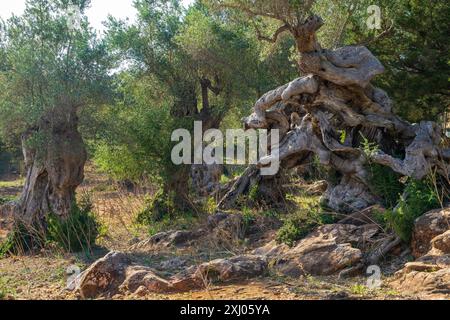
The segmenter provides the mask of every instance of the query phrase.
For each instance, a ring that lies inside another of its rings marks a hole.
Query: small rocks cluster
[[[229,259],[219,259],[188,268],[182,272],[166,279],[158,275],[156,271],[148,267],[133,265],[128,257],[125,253],[117,252],[110,252],[104,257],[100,259],[93,264],[78,277],[75,280],[75,287],[80,296],[85,299],[97,297],[101,295],[105,295],[112,296],[119,293],[133,293],[139,295],[144,295],[151,292],[156,293],[184,292],[203,288],[211,282],[216,281],[224,282],[243,279],[250,277],[254,277],[263,274],[267,268],[267,264],[265,260],[258,256],[245,255],[241,256],[236,256]]]
[[[344,220],[341,224],[322,225],[291,248],[283,244],[278,244],[274,241],[243,255],[220,259],[187,267],[186,261],[177,258],[160,263],[161,270],[177,269],[181,271],[171,276],[164,276],[155,269],[134,264],[126,253],[112,252],[95,262],[76,279],[75,288],[82,298],[94,298],[101,295],[108,296],[131,293],[136,294],[183,292],[206,288],[210,283],[237,281],[262,276],[269,270],[281,274],[293,277],[308,275],[328,275],[341,274],[350,275],[361,271],[368,262],[371,248],[385,236],[376,225],[352,221],[355,217]],[[397,273],[392,286],[411,293],[442,294],[450,294],[450,209],[433,211],[420,218],[416,223],[412,251],[418,259],[414,262],[407,263],[403,269]],[[239,232],[239,216],[220,214],[210,217],[205,229],[194,231],[175,231],[159,234],[133,247],[137,250],[151,250],[180,247],[221,232]]]
[[[404,268],[397,273],[392,285],[397,289],[407,293],[414,294],[428,298],[442,297],[444,295],[450,297],[450,209],[432,211],[419,218],[416,222],[413,236],[412,249],[413,255],[418,259],[414,262],[406,263]]]
[[[243,280],[260,276],[267,272],[269,268],[277,272],[292,276],[308,274],[321,275],[330,275],[361,263],[363,256],[362,251],[356,247],[362,248],[364,244],[379,232],[377,226],[360,226],[336,224],[320,227],[315,231],[292,248],[272,242],[247,254],[224,259],[218,259],[195,266],[185,267],[181,272],[169,277],[163,277],[154,269],[133,264],[127,254],[113,251],[92,265],[76,279],[76,288],[82,298],[92,298],[102,295],[109,295],[131,293],[142,295],[152,292],[157,293],[182,292],[205,288],[209,283],[236,281]],[[131,249],[139,251],[146,251],[180,247],[190,244],[206,234],[209,237],[224,235],[241,237],[242,216],[218,214],[210,217],[206,229],[193,232],[187,231],[175,231],[158,234],[143,242],[134,245]],[[184,267],[184,262],[179,259],[172,259],[159,264],[164,269]]]

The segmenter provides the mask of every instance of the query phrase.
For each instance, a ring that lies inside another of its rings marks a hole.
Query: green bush
[[[411,180],[407,185],[405,190],[406,198],[401,197],[399,203],[395,209],[386,212],[386,219],[387,225],[391,227],[402,240],[409,243],[410,242],[415,220],[427,212],[434,209],[440,208],[440,204],[439,199],[430,181],[426,180],[423,181]]]
[[[255,222],[257,218],[257,213],[252,211],[253,210],[248,207],[244,207],[242,210],[243,226],[243,230],[244,234],[246,234],[250,228]]]
[[[191,212],[187,212],[187,213],[178,215],[173,217],[166,216],[159,221],[147,225],[148,229],[148,234],[151,236],[161,232],[165,232],[171,230],[190,230],[194,229],[198,222],[198,216],[197,216]]]
[[[151,198],[146,199],[144,207],[138,214],[136,220],[138,224],[145,225],[151,225],[157,222],[161,222],[164,218],[168,217],[172,217],[176,216],[176,206],[174,202],[174,195],[170,194],[165,194],[161,189]]]
[[[378,164],[372,163],[368,165],[369,177],[369,181],[371,188],[375,195],[376,195],[382,199],[383,203],[387,208],[391,208],[395,207],[398,202],[399,197],[403,192],[405,187],[400,181],[401,176],[388,167]]]
[[[299,240],[300,240],[310,233],[314,228],[320,225],[328,224],[336,222],[334,216],[322,213],[320,210],[312,210],[307,212],[303,210],[292,215],[285,220],[283,226],[279,229],[277,233],[276,238],[277,243],[283,243],[292,246]]]
[[[17,255],[36,250],[42,248],[45,244],[45,236],[43,232],[41,227],[35,226],[28,226],[24,223],[18,221],[14,225],[11,231],[5,241],[0,244],[0,258],[11,255]]]
[[[47,240],[55,243],[63,249],[69,252],[79,252],[89,250],[91,250],[94,245],[99,234],[100,225],[92,211],[92,206],[90,200],[82,200],[79,205],[73,204],[69,217],[65,219],[61,219],[53,213],[49,214],[47,218],[48,233]]]
[[[305,226],[300,224],[299,221],[294,218],[289,218],[291,219],[286,220],[283,226],[279,229],[277,233],[276,238],[277,243],[283,243],[293,247],[294,243],[299,240],[302,238],[308,233],[310,229]]]

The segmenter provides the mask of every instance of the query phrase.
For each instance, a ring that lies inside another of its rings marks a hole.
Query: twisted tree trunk
[[[435,122],[423,122],[413,125],[397,117],[392,111],[392,103],[386,92],[371,85],[371,79],[384,72],[384,67],[365,46],[347,46],[333,51],[322,49],[317,40],[316,33],[323,23],[319,17],[311,17],[303,25],[290,32],[295,36],[300,54],[299,65],[304,76],[267,93],[257,101],[254,107],[254,113],[244,120],[246,128],[289,128],[278,148],[280,159],[283,167],[290,167],[301,164],[313,154],[317,156],[322,164],[333,168],[339,175],[338,183],[331,182],[322,200],[331,208],[340,212],[350,212],[363,209],[380,201],[371,191],[366,168],[368,157],[363,151],[362,139],[376,144],[380,149],[370,155],[371,161],[388,167],[404,176],[422,179],[435,168],[443,175],[447,177],[448,171],[449,150],[443,150],[440,145],[443,138],[442,131]],[[246,190],[249,178],[244,175],[218,205],[223,208],[232,206],[238,193]],[[269,156],[260,160],[261,165],[271,160]],[[273,121],[274,117],[280,119],[274,127]]]
[[[26,175],[25,185],[21,195],[14,209],[14,217],[27,225],[42,226],[45,222],[45,216],[51,212],[64,219],[70,214],[70,210],[75,200],[75,190],[82,182],[84,178],[84,167],[87,157],[83,140],[78,130],[78,120],[75,108],[68,106],[49,112],[41,118],[38,125],[22,136],[23,148],[22,146],[25,161]]]

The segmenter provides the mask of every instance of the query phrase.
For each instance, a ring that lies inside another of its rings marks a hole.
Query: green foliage
[[[361,132],[360,134],[362,138],[361,147],[361,148],[364,154],[369,161],[370,161],[373,156],[379,152],[379,148],[378,144],[374,142],[370,142]]]
[[[154,197],[146,199],[144,206],[137,216],[136,221],[139,225],[144,226],[148,228],[148,232],[151,236],[161,232],[175,229],[180,230],[185,230],[192,229],[198,220],[198,216],[190,211],[184,211],[182,212],[178,211],[173,201],[173,195],[166,195],[160,190]]]
[[[379,196],[382,200],[384,205],[388,208],[394,207],[397,203],[400,195],[402,194],[405,187],[400,181],[401,176],[388,167],[378,164],[373,163],[368,165],[369,175],[368,181],[369,179],[370,186],[375,195]]]
[[[292,246],[299,240],[308,234],[311,229],[313,228],[314,224],[304,224],[304,219],[297,217],[291,217],[285,221],[282,227],[278,231],[276,237],[276,241],[279,243],[283,243]]]
[[[259,184],[254,184],[250,189],[248,195],[249,199],[253,201],[256,201],[258,199],[259,191]]]
[[[187,212],[179,212],[177,205],[175,202],[175,195],[172,191],[167,195],[163,190],[159,190],[153,197],[146,199],[144,207],[137,215],[136,222],[142,225],[151,225],[162,221],[166,219],[174,218]]]
[[[203,211],[208,214],[213,214],[215,213],[217,209],[217,205],[216,201],[214,197],[209,196],[204,203],[203,207]]]
[[[17,220],[12,229],[5,240],[0,244],[0,258],[11,255],[15,255],[22,254],[36,250],[42,248],[45,244],[46,239],[39,226],[29,226]]]
[[[15,200],[15,197],[11,196],[0,196],[0,206],[5,204],[11,201]]]
[[[256,220],[256,213],[251,209],[247,207],[245,207],[242,209],[243,227],[243,228],[245,234],[246,232],[249,228]]]
[[[31,0],[26,2],[26,7],[23,15],[13,17],[6,21],[0,30],[0,46],[3,58],[0,69],[0,130],[5,137],[13,137],[5,140],[19,141],[21,133],[41,124],[42,116],[63,117],[74,109],[91,104],[96,104],[106,99],[109,93],[108,89],[110,60],[107,56],[106,44],[97,39],[95,33],[89,27],[84,11],[89,4],[87,0],[77,0],[72,2],[80,7],[82,15],[80,30],[74,31],[69,26],[66,11],[70,1]],[[31,137],[32,141],[39,144],[39,150],[43,153],[48,142],[43,131]]]
[[[47,217],[48,233],[47,240],[55,243],[67,252],[84,252],[91,251],[99,234],[100,224],[92,211],[92,205],[89,199],[85,199],[78,204],[74,203],[72,207],[70,214],[66,219],[62,219],[51,212]]]
[[[368,291],[368,287],[362,284],[354,284],[350,289],[351,293],[356,295],[360,295],[363,296],[367,294],[369,290]]]
[[[8,279],[4,278],[1,275],[0,277],[0,300],[4,300],[5,299],[13,294],[13,291],[8,283]]]
[[[300,240],[310,233],[314,228],[321,225],[333,223],[335,222],[335,218],[331,215],[324,213],[318,208],[312,208],[309,210],[301,209],[295,213],[290,215],[285,219],[282,227],[278,231],[276,237],[276,241],[279,243],[283,243],[292,246],[299,240]]]
[[[119,93],[114,106],[108,106],[96,115],[103,130],[102,136],[93,137],[90,143],[94,161],[100,170],[108,174],[114,179],[138,181],[144,177],[154,183],[159,183],[173,177],[177,169],[172,163],[170,156],[173,145],[170,141],[173,130],[180,128],[189,128],[193,125],[172,117],[170,113],[170,99],[163,98],[168,94],[157,80],[153,77],[141,77],[135,78],[133,74],[124,73],[117,76],[116,89]]]
[[[386,212],[386,219],[387,223],[403,241],[408,242],[410,241],[414,225],[416,219],[429,211],[440,207],[439,199],[433,186],[428,180],[421,181],[411,180],[407,185],[405,191],[406,197],[401,197],[397,207],[393,210]]]
[[[382,11],[382,30],[369,30],[365,24],[364,11],[356,11],[349,21],[346,43],[350,44],[359,43],[373,39],[384,30],[391,29],[386,35],[370,43],[368,47],[382,63],[386,68],[386,72],[376,79],[378,85],[387,91],[395,102],[394,108],[395,112],[405,119],[412,122],[418,122],[422,120],[439,120],[449,105],[449,91],[448,80],[450,76],[450,43],[448,39],[448,18],[450,14],[450,1],[409,0],[392,1],[388,0],[379,0],[378,4]]]
[[[373,193],[381,199],[386,207],[391,208],[397,204],[399,196],[403,193],[404,186],[400,181],[401,175],[397,174],[390,168],[373,162],[372,157],[379,152],[379,146],[375,143],[371,142],[361,134],[362,137],[361,148],[367,160],[366,167],[368,171],[368,180]]]

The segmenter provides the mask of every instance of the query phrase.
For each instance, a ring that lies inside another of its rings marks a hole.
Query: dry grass
[[[144,207],[146,198],[154,193],[154,190],[147,191],[137,190],[134,192],[129,192],[122,189],[103,175],[96,173],[92,166],[87,166],[85,174],[86,176],[85,182],[81,185],[78,191],[79,195],[88,194],[93,204],[93,210],[101,223],[107,229],[103,231],[104,235],[100,240],[100,245],[104,245],[112,250],[124,250],[139,239],[147,237],[148,233],[145,227],[140,226],[135,223],[138,212]]]

